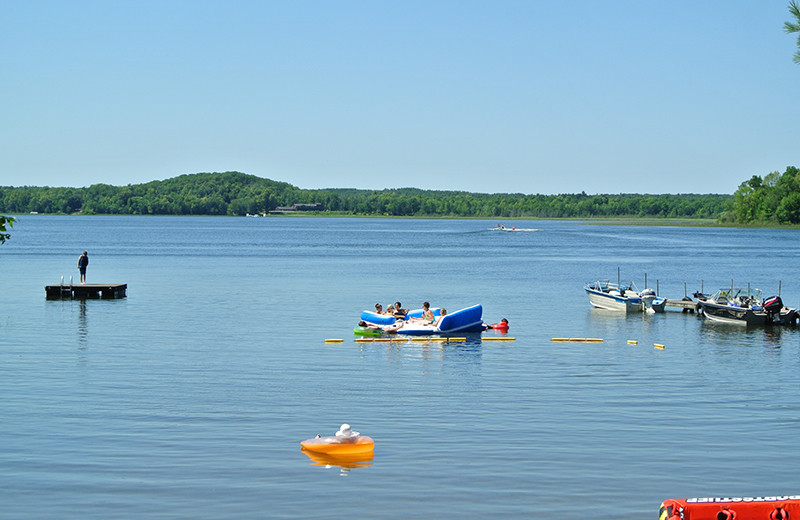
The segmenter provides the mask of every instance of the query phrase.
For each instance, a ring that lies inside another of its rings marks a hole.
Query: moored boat
[[[708,298],[699,300],[698,305],[700,311],[705,318],[713,321],[754,326],[779,325],[797,325],[800,320],[800,314],[796,309],[785,307],[780,297],[776,296],[762,299],[762,290],[749,288],[731,288],[721,289]]]
[[[654,290],[646,289],[647,295],[642,296],[632,281],[621,281],[614,283],[606,279],[585,284],[584,288],[589,298],[590,303],[595,307],[622,312],[642,312],[649,308],[662,313],[667,300],[656,298]]]
[[[667,300],[666,298],[658,297],[653,289],[645,288],[640,294],[645,311],[649,311],[661,313],[665,312]]]

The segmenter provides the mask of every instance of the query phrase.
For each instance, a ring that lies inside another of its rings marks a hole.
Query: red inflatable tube
[[[781,496],[710,498],[669,499],[662,503],[659,512],[659,520],[800,520],[800,495]]]

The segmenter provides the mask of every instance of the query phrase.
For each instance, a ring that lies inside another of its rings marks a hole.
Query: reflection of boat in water
[[[663,312],[667,299],[657,297],[652,289],[646,289],[640,293],[632,281],[621,281],[614,283],[607,280],[599,280],[586,284],[584,287],[590,302],[594,307],[623,312],[641,312],[651,309],[656,312]]]
[[[709,298],[699,300],[698,305],[699,309],[705,318],[713,321],[746,325],[762,326],[769,325],[796,325],[800,319],[800,313],[795,309],[785,307],[780,297],[776,296],[763,299],[761,289],[741,288],[720,289]]]
[[[333,456],[328,454],[311,451],[306,449],[300,450],[311,460],[313,465],[322,466],[338,466],[345,469],[366,467],[371,465],[374,457],[374,452],[370,452],[362,454],[345,455]]]

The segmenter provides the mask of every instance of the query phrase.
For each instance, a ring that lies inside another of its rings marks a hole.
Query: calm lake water
[[[661,295],[677,299],[702,287],[708,292],[734,283],[780,294],[788,305],[799,305],[800,231],[639,227],[544,221],[503,222],[536,231],[508,233],[492,231],[497,221],[285,218],[77,217],[22,216],[0,253],[2,308],[0,319],[0,513],[1,519],[217,518],[368,518],[372,519],[557,518],[655,519],[660,501],[672,497],[799,494],[800,374],[800,329],[747,329],[710,323],[689,314],[621,315],[591,308],[582,287],[586,281],[621,276],[660,289]],[[486,322],[509,319],[511,342],[468,341],[460,344],[354,343],[352,331],[361,310],[396,301],[415,309],[425,300],[452,311],[481,302]],[[354,467],[315,463],[300,451],[299,442],[317,434],[332,435],[343,421],[377,441],[373,460]],[[84,249],[90,251],[89,283],[129,283],[127,299],[47,302],[43,286],[78,276],[77,258]],[[556,343],[552,337],[603,337],[603,343]]]

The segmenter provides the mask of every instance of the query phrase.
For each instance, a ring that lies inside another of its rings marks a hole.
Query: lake
[[[656,518],[660,501],[669,498],[800,493],[796,440],[800,431],[800,330],[747,328],[709,323],[691,313],[622,315],[590,307],[583,283],[617,276],[656,288],[667,298],[748,283],[797,307],[800,296],[800,231],[610,225],[583,222],[503,221],[533,231],[497,232],[497,221],[321,218],[90,217],[33,215],[20,218],[0,251],[3,303],[0,319],[0,518],[28,519],[187,518],[416,518]],[[483,341],[473,336],[463,343],[356,343],[352,332],[361,311],[397,301],[416,309],[426,300],[451,311],[481,303],[487,323],[508,318],[513,341]],[[374,459],[359,465],[316,463],[300,451],[300,440],[333,433],[345,422],[376,440]],[[86,249],[89,253],[88,283],[128,283],[128,296],[120,300],[47,301],[43,286],[78,277],[77,258]],[[553,337],[602,337],[603,343],[552,342]]]

